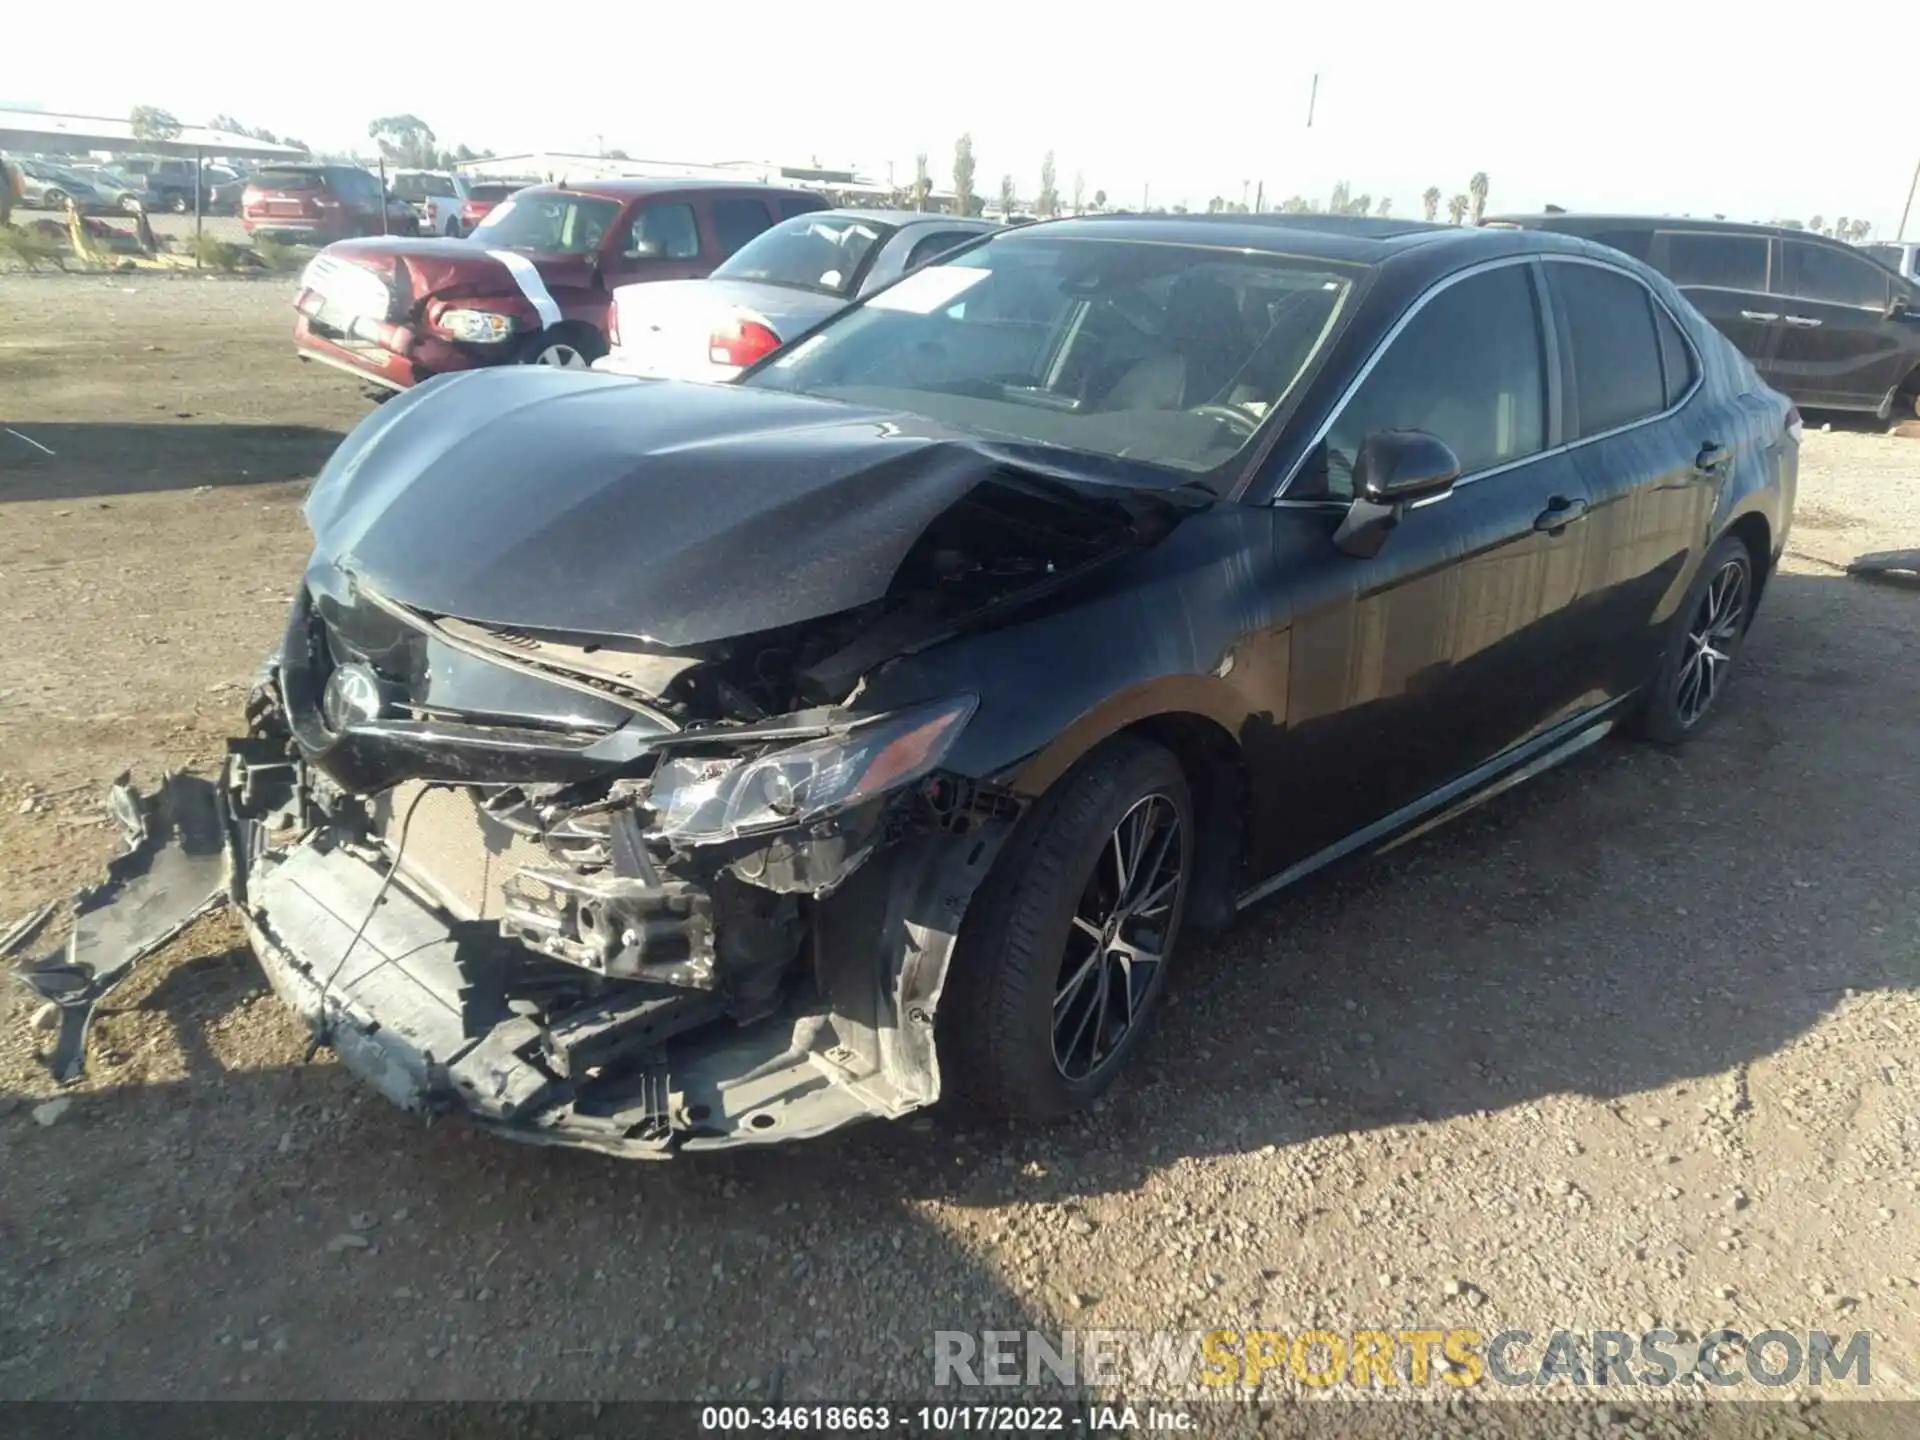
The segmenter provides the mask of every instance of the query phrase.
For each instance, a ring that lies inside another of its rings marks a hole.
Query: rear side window
[[[701,252],[693,207],[683,203],[657,203],[648,205],[634,215],[621,251],[629,259],[696,259]]]
[[[1344,499],[1352,496],[1352,465],[1367,434],[1386,429],[1416,429],[1434,434],[1454,450],[1464,476],[1534,454],[1545,448],[1545,366],[1532,286],[1524,266],[1504,266],[1447,286],[1422,307],[1390,345],[1330,429],[1326,444],[1325,494]]]
[[[1664,397],[1668,407],[1678,403],[1696,379],[1693,354],[1671,316],[1663,306],[1656,304],[1653,308],[1660,344]]]
[[[977,233],[969,231],[937,231],[915,241],[905,260],[905,268],[910,270],[929,263],[952,250],[977,238]]]
[[[772,219],[765,205],[758,199],[731,198],[715,200],[712,205],[712,216],[716,235],[722,256],[729,256],[771,226]]]
[[[776,202],[781,220],[789,219],[804,214],[814,213],[826,207],[819,199],[812,197],[785,197]]]
[[[1788,240],[1784,245],[1785,293],[1791,296],[1847,306],[1880,309],[1886,306],[1892,295],[1892,277],[1880,266],[1839,248]]]
[[[1576,438],[1584,439],[1653,415],[1666,408],[1660,341],[1654,325],[1653,301],[1643,285],[1621,273],[1593,265],[1553,263],[1547,269],[1564,320],[1572,363],[1571,385],[1577,412]]]
[[[1671,232],[1666,235],[1665,272],[1676,285],[1710,287],[1764,292],[1767,287],[1767,239],[1763,236],[1693,232]]]

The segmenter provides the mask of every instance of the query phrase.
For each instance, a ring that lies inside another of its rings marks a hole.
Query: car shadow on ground
[[[386,1265],[329,1269],[327,1286],[300,1291],[301,1323],[359,1333],[406,1273],[431,1276],[437,1326],[458,1328],[476,1293],[530,1295],[563,1336],[520,1336],[568,1393],[647,1394],[658,1384],[737,1383],[743,1356],[686,1350],[745,1293],[785,1338],[743,1361],[796,1394],[885,1393],[871,1355],[802,1341],[825,1304],[817,1278],[876,1287],[865,1303],[899,1339],[899,1382],[921,1391],[930,1371],[921,1349],[937,1328],[1031,1325],[1061,1297],[1011,1291],[964,1216],[986,1207],[1057,1205],[1136,1190],[1162,1166],[1400,1125],[1472,1117],[1569,1095],[1606,1099],[1639,1141],[1636,1096],[1701,1077],[1736,1075],[1802,1037],[1851,992],[1913,987],[1920,865],[1920,734],[1911,726],[1920,680],[1905,663],[1916,621],[1913,597],[1840,579],[1776,576],[1734,689],[1712,728],[1679,753],[1614,741],[1392,854],[1347,864],[1278,898],[1184,956],[1169,1005],[1130,1074],[1092,1114],[1064,1126],[1016,1126],[950,1114],[855,1129],[811,1144],[645,1165],[511,1145],[465,1126],[400,1115],[330,1064],[233,1073],[195,1032],[264,1022],[276,1005],[244,950],[188,962],[135,1004],[170,1015],[188,1059],[179,1080],[87,1094],[71,1130],[15,1126],[6,1169],[27,1176],[43,1147],[70,1147],[80,1170],[64,1187],[72,1225],[122,1234],[165,1223],[154,1253],[129,1262],[131,1303],[177,1308],[184,1325],[233,1302],[165,1292],[166,1252],[215,1244],[214,1285],[261,1285],[246,1306],[283,1315],[288,1287],[362,1207],[381,1206]],[[684,1325],[671,1367],[614,1364],[568,1287],[644,1287],[649,1336],[616,1327],[620,1354],[644,1358],[663,1324]],[[515,1374],[452,1351],[429,1380],[391,1371],[383,1393],[513,1394]],[[337,1394],[342,1381],[291,1356],[273,1373],[280,1395]],[[435,1228],[430,1256],[403,1249],[423,1221]],[[110,1335],[109,1316],[79,1327]]]
[[[196,424],[185,412],[176,423],[131,424],[10,421],[0,413],[0,502],[66,499],[307,479],[315,475],[344,436],[339,431],[304,425],[244,424]]]

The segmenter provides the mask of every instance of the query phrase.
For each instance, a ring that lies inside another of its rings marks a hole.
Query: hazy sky
[[[1490,211],[1563,207],[1724,215],[1734,219],[1854,215],[1892,232],[1920,149],[1909,93],[1873,72],[1897,61],[1895,41],[1817,45],[1748,8],[1689,0],[1571,5],[1475,0],[1444,4],[1157,3],[769,4],[754,0],[686,7],[659,3],[263,6],[229,19],[115,0],[86,5],[84,41],[59,5],[19,5],[4,27],[11,64],[0,97],[83,113],[123,115],[136,103],[159,104],[192,123],[222,112],[327,147],[364,146],[367,120],[400,110],[421,114],[443,141],[499,150],[622,148],[637,157],[692,161],[744,158],[846,164],[909,180],[916,150],[926,150],[937,184],[949,184],[954,137],[974,133],[978,192],[996,193],[1006,171],[1030,199],[1045,150],[1054,149],[1063,195],[1077,172],[1114,202],[1204,203],[1264,181],[1269,203],[1293,193],[1322,197],[1341,178],[1413,215],[1428,184],[1463,193],[1473,170],[1491,175]],[[1322,76],[1314,128],[1304,127],[1310,77]]]

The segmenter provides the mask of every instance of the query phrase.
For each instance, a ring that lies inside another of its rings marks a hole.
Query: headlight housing
[[[441,314],[438,324],[453,340],[470,343],[498,343],[511,338],[515,327],[513,317],[495,312],[467,309],[450,309]]]
[[[684,756],[667,759],[656,768],[651,787],[652,835],[699,843],[814,821],[921,778],[940,764],[977,706],[977,696],[965,696],[896,712],[858,724],[843,734],[774,750],[752,759],[723,756]]]

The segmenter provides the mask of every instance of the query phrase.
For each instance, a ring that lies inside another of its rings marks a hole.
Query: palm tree
[[[1486,172],[1476,172],[1471,178],[1469,185],[1472,223],[1476,226],[1482,224],[1489,188],[1489,180]]]
[[[1439,205],[1442,197],[1442,193],[1437,186],[1429,186],[1422,195],[1422,201],[1425,220],[1430,223],[1436,221]]]
[[[1451,224],[1460,225],[1465,218],[1472,203],[1466,194],[1455,194],[1448,202],[1448,212]]]

